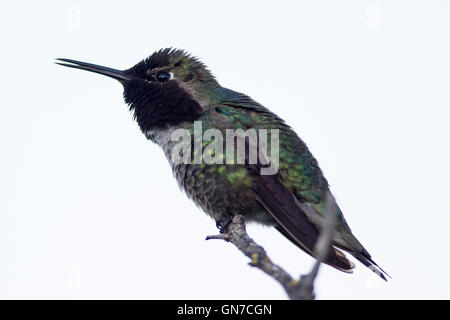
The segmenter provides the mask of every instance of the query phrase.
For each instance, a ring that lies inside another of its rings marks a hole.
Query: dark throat
[[[124,92],[124,100],[128,103],[130,108],[134,113],[134,117],[138,123],[141,129],[144,133],[152,129],[166,127],[169,125],[176,125],[185,122],[193,122],[199,119],[202,113],[203,109],[193,97],[183,89],[179,87],[176,83],[172,82],[150,86],[146,85],[139,81],[130,81]]]

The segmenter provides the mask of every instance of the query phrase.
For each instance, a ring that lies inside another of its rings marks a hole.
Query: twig
[[[334,230],[335,215],[333,210],[335,205],[331,196],[327,195],[325,206],[327,212],[321,232],[320,236],[314,249],[317,259],[310,273],[302,276],[297,281],[282,268],[271,261],[263,247],[259,245],[250,237],[246,231],[244,217],[240,215],[235,215],[227,228],[225,233],[217,235],[207,236],[205,240],[218,239],[233,243],[244,255],[251,259],[250,265],[261,270],[276,280],[284,289],[291,300],[311,300],[315,298],[314,289],[314,282],[317,276],[321,261],[323,261],[328,254],[328,250]]]

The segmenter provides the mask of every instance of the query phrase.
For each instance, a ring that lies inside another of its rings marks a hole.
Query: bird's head
[[[187,121],[191,122],[198,119],[206,106],[214,102],[215,92],[219,85],[213,76],[204,64],[184,51],[170,48],[157,51],[131,68],[123,71],[70,59],[57,59],[56,63],[65,66],[89,71],[109,76],[121,82],[124,87],[124,99],[134,113],[136,119],[143,132],[156,128],[179,124]]]

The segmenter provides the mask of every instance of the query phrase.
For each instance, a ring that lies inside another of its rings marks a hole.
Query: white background
[[[450,4],[446,1],[354,1],[127,1],[120,5],[107,1],[13,1],[3,3],[0,13],[1,50],[0,69],[1,106],[0,112],[0,298],[209,298],[250,298],[283,299],[287,296],[271,278],[247,265],[248,260],[231,245],[221,241],[204,241],[205,235],[218,233],[214,222],[204,214],[179,190],[161,150],[143,137],[123,102],[121,84],[109,78],[52,64],[54,58],[65,57],[122,69],[130,67],[159,48],[171,46],[188,50],[207,64],[223,86],[248,94],[286,120],[307,143],[321,165],[351,228],[378,262],[394,278],[386,284],[359,263],[352,276],[326,266],[321,269],[317,284],[318,299],[388,299],[449,298],[449,167],[450,67],[449,58]],[[249,226],[249,233],[266,248],[272,259],[294,275],[308,272],[314,261],[274,230],[258,226]]]

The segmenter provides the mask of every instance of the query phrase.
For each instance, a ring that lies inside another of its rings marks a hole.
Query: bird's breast
[[[163,129],[157,129],[149,131],[145,133],[148,139],[159,145],[163,150],[179,186],[202,210],[215,219],[220,220],[229,213],[240,214],[246,216],[247,221],[257,221],[264,224],[274,224],[273,220],[270,216],[257,202],[251,187],[253,182],[247,171],[243,165],[238,165],[195,163],[185,163],[176,160],[175,154],[180,152],[180,139],[173,139],[178,136],[175,130],[185,129],[189,131],[187,127],[174,126]],[[189,140],[190,145],[194,140]]]

